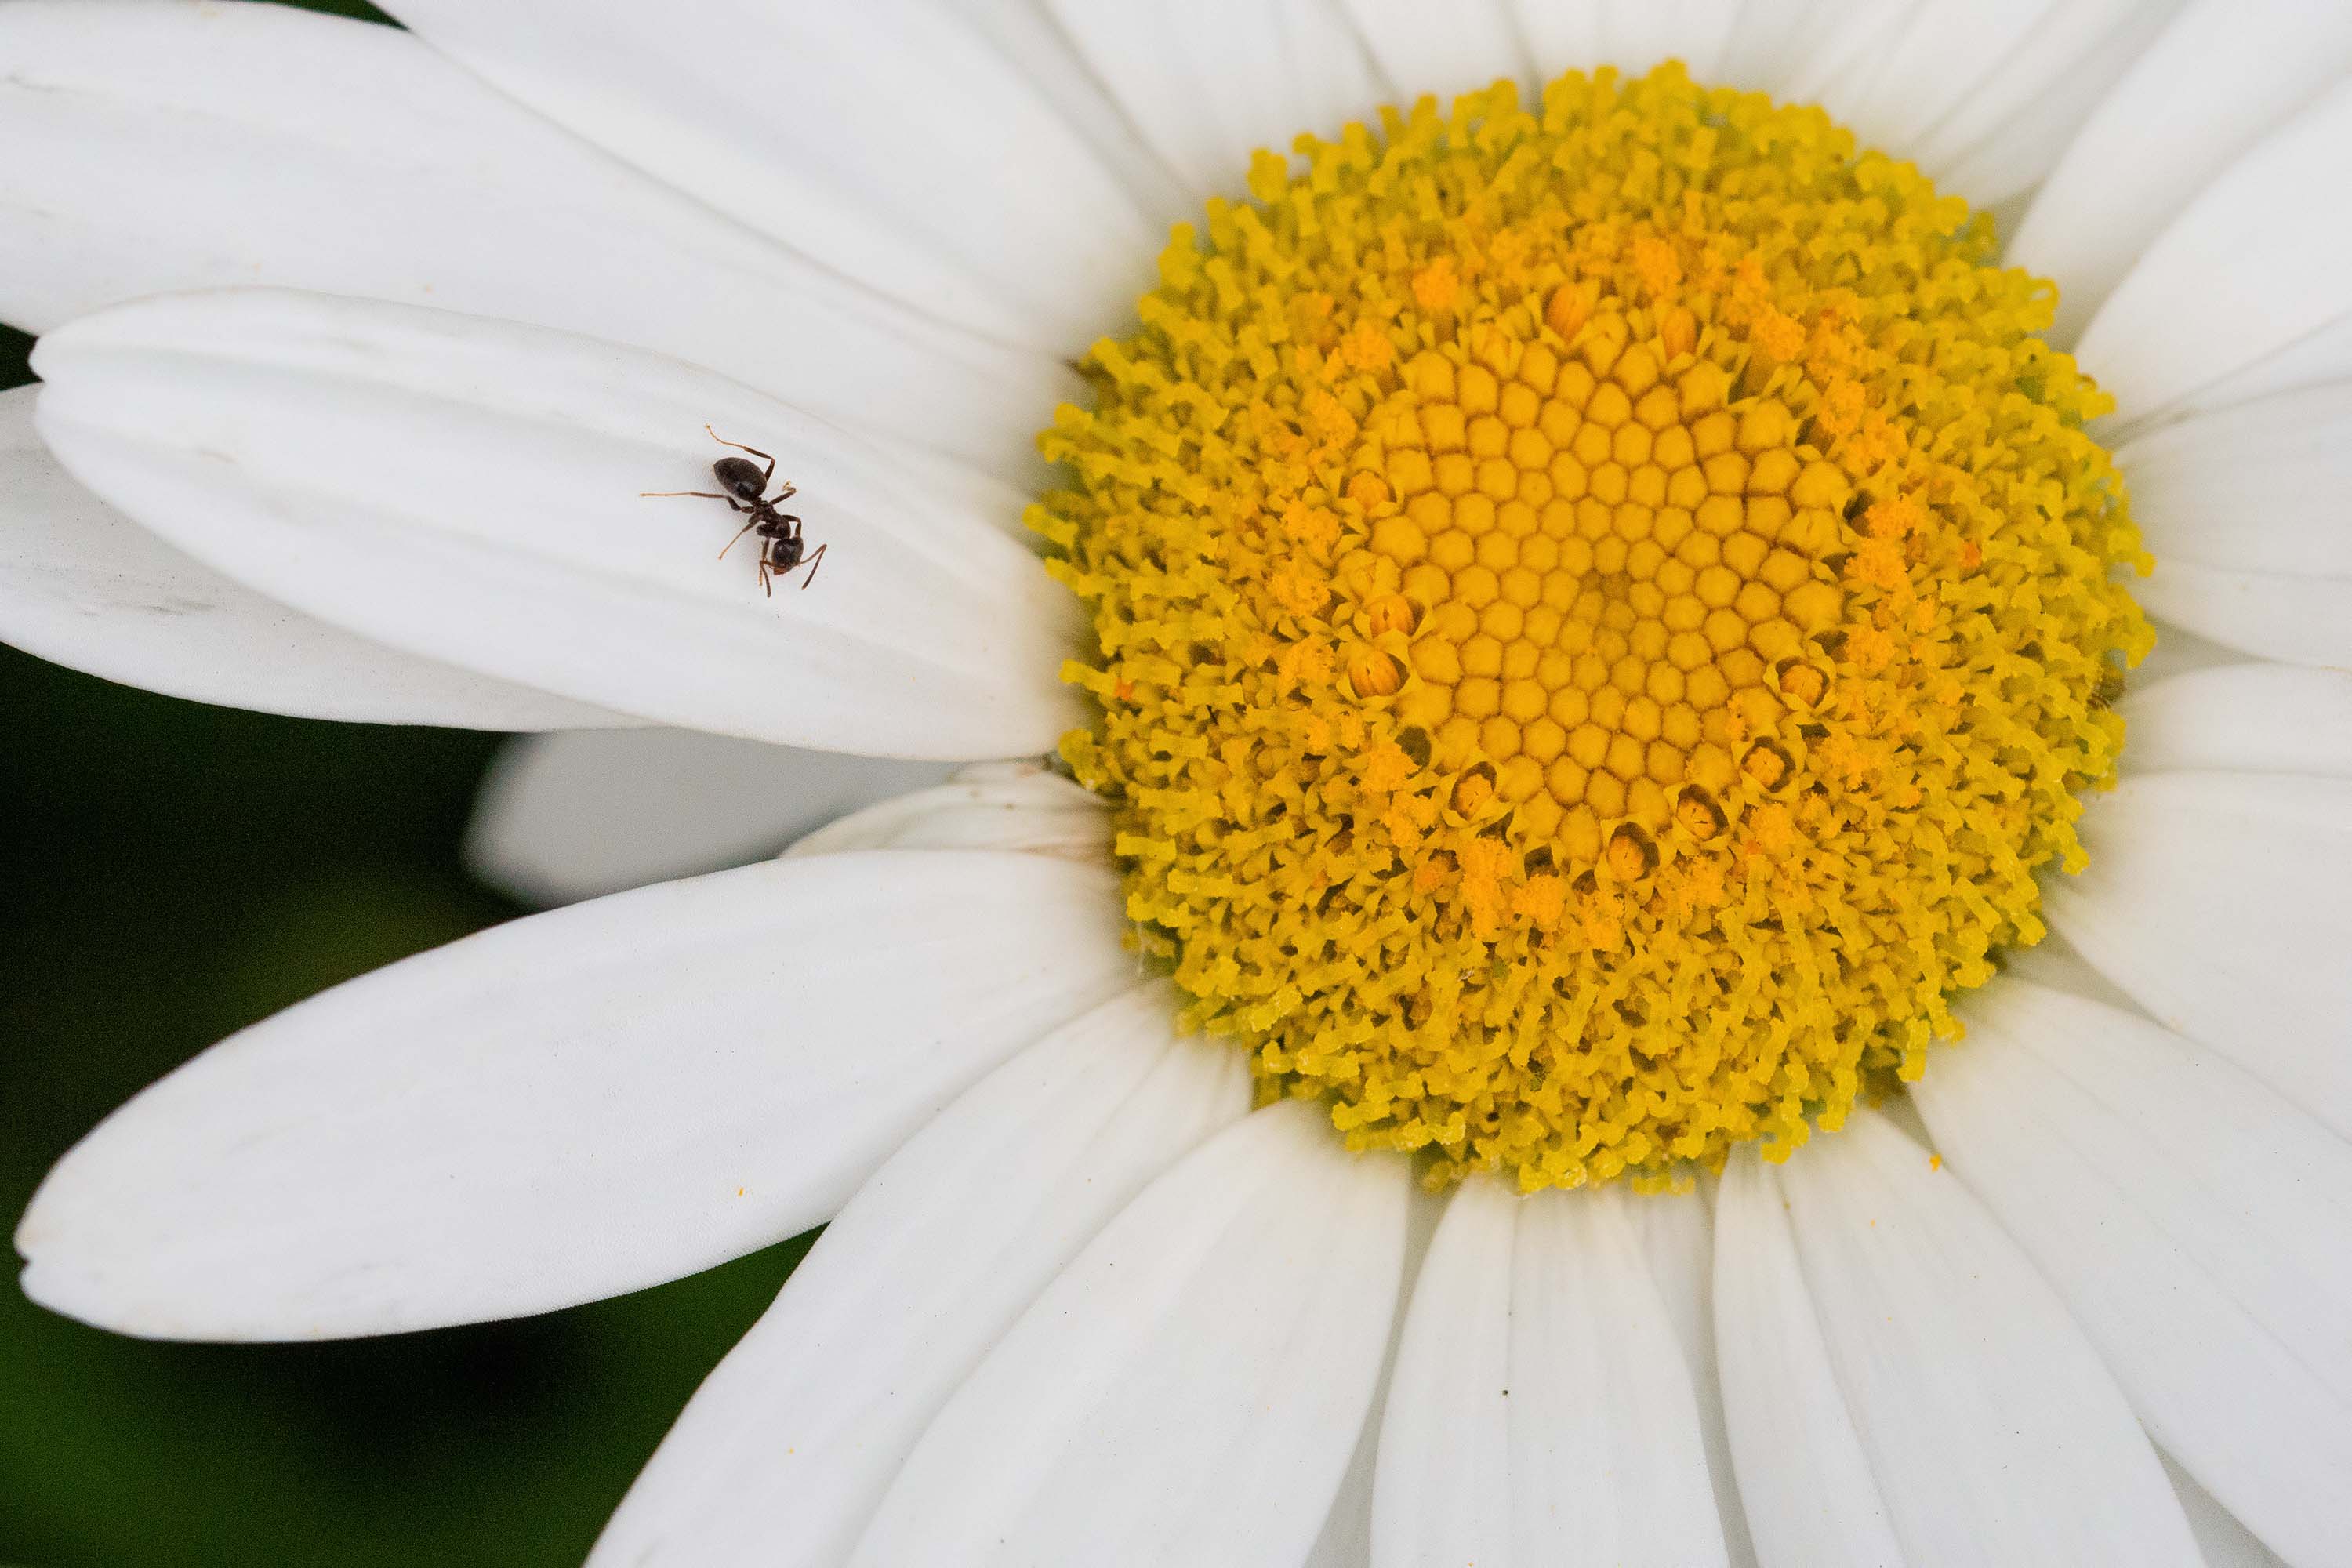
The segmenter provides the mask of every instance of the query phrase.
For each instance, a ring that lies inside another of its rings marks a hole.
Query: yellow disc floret
[[[1781,1152],[1841,1119],[1872,1073],[1916,1077],[1952,993],[1988,979],[1996,946],[2038,941],[2036,868],[2079,862],[2076,792],[2111,779],[2122,729],[2105,705],[2150,634],[2109,567],[2143,562],[2115,469],[2083,427],[2105,400],[2040,339],[2055,290],[1993,264],[1990,225],[1811,110],[1694,84],[1672,65],[1634,82],[1570,73],[1528,113],[1508,86],[1296,143],[1297,163],[1261,153],[1246,203],[1212,204],[1204,234],[1180,227],[1133,335],[1089,356],[1097,406],[1062,409],[1042,445],[1074,478],[1031,513],[1060,574],[1092,608],[1099,658],[1068,671],[1100,700],[1101,724],[1065,744],[1080,779],[1116,799],[1129,915],[1188,995],[1192,1020],[1244,1043],[1273,1091],[1326,1095],[1353,1144],[1435,1152],[1443,1170],[1507,1169],[1528,1186],[1664,1174],[1759,1136]]]

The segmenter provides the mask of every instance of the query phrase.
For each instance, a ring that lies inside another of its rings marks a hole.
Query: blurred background
[[[0,1563],[25,1568],[196,1568],[201,1565],[575,1564],[693,1388],[763,1309],[806,1246],[805,1237],[667,1288],[534,1320],[358,1342],[255,1347],[143,1343],[89,1330],[29,1305],[10,1282],[0,1289]],[[160,698],[64,670],[0,646],[0,1216],[12,1227],[47,1168],[102,1116],[147,1083],[227,1033],[338,981],[523,912],[466,875],[457,854],[470,805],[497,736],[278,719]],[[29,340],[0,331],[0,387],[26,383]],[[363,5],[311,7],[373,16]]]

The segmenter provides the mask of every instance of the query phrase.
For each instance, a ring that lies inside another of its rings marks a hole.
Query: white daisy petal
[[[1402,1159],[1348,1155],[1317,1105],[1292,1100],[1257,1112],[1191,1155],[1146,1190],[1052,1283],[950,1401],[909,1458],[853,1560],[856,1564],[1088,1563],[1295,1568],[1319,1531],[1368,1410],[1393,1316],[1404,1250],[1411,1167]]]
[[[1727,1561],[1689,1373],[1647,1265],[1622,1186],[1591,1192],[1538,1194],[1522,1204],[1513,1252],[1508,1414],[1511,1559],[1521,1563],[1558,1563],[1601,1568],[1699,1568]]]
[[[614,732],[578,731],[521,738],[507,742],[494,758],[477,798],[463,856],[475,876],[524,902],[549,907],[760,859],[837,817],[945,779],[949,765],[813,752],[666,727]]]
[[[269,284],[397,300],[583,332],[698,362],[828,416],[953,452],[1014,476],[1026,471],[1030,433],[1076,384],[1053,353],[1015,351],[890,302],[792,254],[530,114],[404,32],[270,5],[20,0],[0,8],[0,316],[38,333],[128,298],[213,286]]]
[[[1706,1194],[1696,1191],[1649,1196],[1633,1206],[1647,1258],[1668,1321],[1678,1337],[1696,1397],[1709,1479],[1714,1489],[1727,1557],[1733,1568],[1747,1568],[1757,1562],[1737,1489],[1722,1402],[1712,1315],[1713,1220]]]
[[[1869,145],[1916,162],[1943,186],[1984,207],[2014,197],[2038,183],[2108,87],[2158,30],[2181,0],[1981,0],[1970,5],[1855,5],[1829,20],[1814,66],[1801,72],[1791,96],[1819,102]]]
[[[2127,773],[2214,770],[2245,773],[2311,773],[2352,779],[2352,671],[2256,662],[2189,670],[2142,686],[2135,682],[2116,707],[2127,724],[2122,765]]]
[[[2145,249],[2085,327],[2075,353],[2116,400],[2116,422],[2133,425],[2184,405],[2217,406],[2221,387],[2237,398],[2256,395],[2245,380],[2266,362],[2352,317],[2352,270],[2338,264],[2352,237],[2352,208],[2314,194],[2335,190],[2352,151],[2352,80],[2332,88],[2258,142],[2204,188]]]
[[[2132,586],[2144,608],[2240,650],[2290,662],[2339,662],[2352,658],[2345,616],[2352,614],[2352,580],[2328,575],[2298,576],[2286,572],[2241,569],[2187,558],[2159,562],[2159,573]],[[2308,534],[2289,542],[2299,548],[2316,542]]]
[[[2158,622],[2156,646],[2129,675],[2126,690],[2144,684],[2152,685],[2177,674],[2221,666],[2245,663],[2248,658],[2242,652],[2207,639],[2177,626]]]
[[[0,640],[58,664],[176,697],[302,717],[510,731],[634,722],[618,715],[390,648],[288,609],[181,553],[102,501],[63,470],[32,428],[37,384],[0,391]]]
[[[1762,1568],[1904,1568],[1905,1561],[1853,1415],[1842,1391],[1806,1282],[1777,1174],[1750,1147],[1733,1155],[1718,1186],[1714,1275],[1714,1317],[1722,1394],[1746,1522]]]
[[[2051,921],[2083,956],[2167,1026],[2221,1052],[2340,1133],[2352,1138],[2352,968],[2343,962],[2342,934],[2352,928],[2352,781],[2308,777],[2183,772],[2129,778],[2085,811],[2080,828],[2090,863],[2079,876],[2049,878],[2043,893]]]
[[[877,853],[758,866],[624,894],[502,926],[349,983],[229,1038],[133,1099],[62,1159],[37,1195],[17,1234],[27,1293],[58,1311],[126,1331],[165,1338],[281,1339],[386,1332],[543,1310],[671,1279],[798,1232],[825,1218],[912,1129],[1012,1052],[1118,991],[1134,968],[1119,946],[1116,886],[1102,871],[1030,856]]]
[[[1701,1365],[1711,1366],[1713,1358],[1707,1284],[1712,1274],[1712,1220],[1704,1196],[1695,1189],[1687,1193],[1652,1194],[1633,1206],[1633,1214],[1654,1281],[1657,1284],[1664,1310],[1696,1375]]]
[[[1974,91],[1945,110],[1919,141],[1913,154],[1944,189],[1961,194],[1980,208],[2027,195],[2038,186],[2112,87],[2160,34],[2185,0],[2053,0]],[[1976,17],[1982,7],[1937,6],[1927,10]]]
[[[2290,1568],[2254,1537],[2189,1474],[2159,1449],[2168,1479],[2179,1500],[2207,1568]]]
[[[1834,89],[1842,106],[1831,110],[1843,123],[1853,105],[1865,102],[1875,74],[1902,57],[1903,39],[1921,10],[1916,0],[1878,4],[1864,0],[1828,0],[1809,9],[1787,62],[1785,79],[1777,96],[1791,101],[1823,103]],[[1957,72],[1944,86],[1945,100],[1963,85]],[[2014,11],[2016,0],[2002,0],[2005,14]]]
[[[394,646],[621,710],[689,727],[828,750],[940,759],[1043,752],[1076,721],[1077,704],[1056,678],[1077,606],[990,518],[1018,517],[1017,492],[856,437],[706,371],[591,340],[409,307],[276,290],[238,290],[141,301],[77,321],[37,345],[41,435],[76,478],[174,544],[271,597]],[[718,499],[646,499],[640,491],[709,489],[715,446],[703,426],[776,454],[778,476],[798,480],[810,544],[829,549],[811,592],[807,567],[761,594],[748,540],[719,560],[739,519]]]
[[[1406,1311],[1381,1430],[1371,1518],[1371,1568],[1418,1568],[1436,1563],[1504,1563],[1508,1561],[1512,1470],[1508,1436],[1513,1249],[1521,1199],[1504,1181],[1475,1176],[1463,1183],[1447,1202]]]
[[[1800,24],[1809,0],[1508,0],[1507,8],[1532,63],[1532,81],[1538,87],[1571,68],[1590,72],[1601,65],[1612,66],[1623,76],[1638,76],[1668,58],[1683,60],[1696,80],[1756,88],[1769,84],[1756,78],[1768,52],[1762,46],[1768,34],[1780,34]]]
[[[2128,994],[2079,956],[2060,931],[2046,931],[2041,942],[2029,946],[2011,946],[1998,950],[1999,973],[2044,987],[2067,992],[2127,1008],[2136,1008]],[[1908,1104],[1907,1097],[1888,1102],[1889,1106]],[[1930,1143],[1923,1125],[1917,1136]]]
[[[2352,1531],[2352,1147],[2243,1071],[2139,1016],[2078,997],[2011,982],[1972,994],[1962,1011],[1969,1032],[1965,1048],[1942,1053],[1911,1093],[1952,1166],[2062,1293],[2156,1439],[2256,1532],[2293,1562],[2328,1562]]]
[[[1653,1278],[1633,1206],[1622,1189],[1519,1198],[1504,1183],[1481,1177],[1465,1184],[1447,1209],[1409,1310],[1381,1438],[1374,1508],[1373,1563],[1654,1564],[1674,1568],[1726,1561],[1691,1377],[1666,1304]]]
[[[1172,1032],[1177,1000],[1157,985],[1139,988],[1074,1022],[984,1079],[897,1152],[849,1202],[787,1284],[777,1302],[706,1383],[623,1503],[590,1561],[641,1568],[816,1568],[844,1560],[908,1452],[950,1394],[1049,1281],[1124,1205],[1177,1158],[1250,1110],[1246,1053]]]
[[[865,0],[865,4],[745,6],[728,0],[667,0],[656,27],[625,6],[584,7],[561,0],[399,0],[391,11],[428,43],[533,109],[837,272],[933,314],[1008,341],[1067,353],[1083,348],[1119,307],[1150,284],[1158,235],[1108,168],[959,5],[934,0]]]
[[[2153,1451],[2101,1359],[2032,1264],[1950,1173],[1931,1168],[1929,1153],[1875,1112],[1862,1111],[1838,1132],[1815,1138],[1779,1172],[1809,1293],[1832,1369],[1908,1568],[2043,1562],[2080,1568],[2198,1568],[2195,1546]],[[1759,1485],[1818,1487],[1811,1479],[1782,1468],[1751,1477],[1742,1449],[1742,1497],[1757,1498]]]
[[[1056,18],[1034,0],[962,0],[961,13],[1047,101],[1128,188],[1139,210],[1158,222],[1192,214],[1199,206],[1173,169],[1156,153],[1112,98]]]
[[[1905,156],[1962,96],[1977,89],[2004,53],[2035,25],[2051,0],[1996,0],[1958,12],[1910,0],[1890,5],[1835,4],[1816,16],[1817,38],[1790,92],[1801,100],[1821,102],[1842,123],[1853,129],[1861,143]],[[1946,50],[1945,71],[1937,78],[1930,69],[1937,49]]]
[[[1601,49],[1596,58],[1618,67],[1626,75],[1639,74],[1669,58],[1682,59],[1695,79],[1707,83],[1719,79],[1727,50],[1739,22],[1745,0],[1609,0],[1601,9]],[[1525,21],[1531,7],[1521,1],[1522,27],[1532,37],[1533,27]],[[1538,60],[1538,76],[1547,62]]]
[[[785,853],[789,856],[834,853],[858,848],[984,848],[1039,853],[1108,866],[1111,863],[1113,820],[1108,801],[1034,762],[976,764],[960,771],[950,783],[893,798],[843,817],[798,840]]]
[[[1524,46],[1528,66],[1528,86],[1538,89],[1570,68],[1590,72],[1604,64],[1621,64],[1603,46],[1603,26],[1615,9],[1609,0],[1506,0],[1507,18]],[[1675,8],[1676,0],[1666,0],[1655,9],[1668,13]],[[1643,25],[1639,14],[1627,19],[1632,26]]]
[[[2352,380],[2352,310],[2347,310],[2279,348],[2253,359],[2197,392],[2181,405],[2184,410],[2216,409],[2284,393]]]
[[[1405,1313],[1395,1313],[1373,1400],[1319,1536],[1299,1568],[1369,1568],[1372,1552],[1374,1482],[1384,1414],[1402,1340]],[[1415,1182],[1411,1190],[1406,1226],[1405,1258],[1398,1296],[1400,1303],[1411,1300],[1447,1200]]]
[[[1374,63],[1405,104],[1425,94],[1435,94],[1442,112],[1449,109],[1452,95],[1486,88],[1501,78],[1519,82],[1523,95],[1533,84],[1530,65],[1507,0],[1457,0],[1445,5],[1430,5],[1423,0],[1335,0],[1362,38]]]
[[[1743,0],[1717,63],[1718,79],[1736,87],[1785,96],[1785,86],[1800,70],[1807,68],[1831,20],[1843,12],[1847,0]]]
[[[2310,663],[2352,664],[2352,542],[2340,524],[2342,498],[2352,482],[2352,381],[2279,394],[2174,422],[2121,446],[2115,457],[2130,479],[2134,513],[2159,570],[2134,585],[2135,595],[2150,613],[2214,640],[2271,658]]]
[[[2192,0],[2126,70],[2073,139],[2040,189],[2008,248],[2007,260],[2062,284],[2053,339],[2071,343],[2118,281],[2186,205],[2241,154],[2336,82],[2352,65],[2352,7],[2302,0]]]
[[[1169,216],[1192,218],[1208,195],[1238,195],[1255,150],[1285,152],[1302,131],[1334,136],[1347,121],[1367,119],[1391,91],[1374,77],[1363,49],[1328,0],[1192,0],[1182,5],[1098,4],[1098,0],[1046,0],[1048,12],[1182,185],[1187,203]]]

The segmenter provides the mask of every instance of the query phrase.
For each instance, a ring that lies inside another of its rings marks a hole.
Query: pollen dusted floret
[[[1328,1095],[1351,1144],[1434,1152],[1440,1174],[1506,1169],[1528,1187],[1671,1173],[1759,1137],[1776,1153],[1839,1121],[1872,1074],[1916,1077],[1951,993],[1988,979],[1993,948],[2039,940],[2035,869],[2079,863],[2076,792],[2110,781],[2122,731],[2105,703],[2151,637],[2110,565],[2145,565],[2115,469],[2082,426],[2106,405],[2069,360],[2039,341],[2055,290],[1993,264],[1990,225],[1811,110],[1693,84],[1672,65],[1633,83],[1570,72],[1528,113],[1508,86],[1296,143],[1296,163],[1261,153],[1247,202],[1211,204],[1205,233],[1179,228],[1133,337],[1092,351],[1095,409],[1063,408],[1041,445],[1076,478],[1030,513],[1059,574],[1091,607],[1100,657],[1066,672],[1101,701],[1101,724],[1065,742],[1080,779],[1116,799],[1129,915],[1189,995],[1191,1018],[1250,1047],[1269,1091]]]

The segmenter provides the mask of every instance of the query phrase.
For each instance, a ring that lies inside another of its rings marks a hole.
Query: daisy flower
[[[394,5],[405,32],[250,5],[16,1],[0,11],[0,316],[38,334],[37,387],[7,394],[0,632],[51,659],[176,694],[284,712],[524,731],[611,730],[592,760],[689,730],[818,752],[985,766],[850,813],[780,859],[570,905],[390,966],[235,1036],[135,1098],[58,1163],[16,1233],[36,1300],[126,1333],[236,1341],[382,1333],[550,1310],[677,1277],[831,1221],[774,1306],[695,1397],[608,1527],[598,1563],[2344,1564],[2352,1511],[2352,598],[2336,507],[2352,447],[2351,11],[2302,1],[1350,0]],[[789,761],[760,775],[792,812],[840,784]]]

